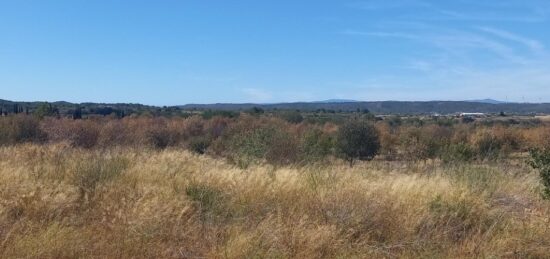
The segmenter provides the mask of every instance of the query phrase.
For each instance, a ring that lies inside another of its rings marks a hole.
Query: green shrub
[[[276,164],[289,164],[297,161],[298,155],[298,151],[299,147],[294,136],[274,125],[265,125],[258,128],[242,131],[232,136],[229,142],[229,156],[231,160],[241,167],[246,167],[254,163],[264,160],[269,163]]]
[[[324,134],[322,130],[316,129],[311,129],[304,134],[301,144],[302,161],[307,162],[314,162],[319,161],[323,159],[327,156],[331,154],[334,146],[333,140],[330,135]]]
[[[343,158],[346,159],[352,166],[355,159],[364,160],[371,160],[378,154],[380,147],[379,135],[375,127],[367,121],[361,120],[350,120],[339,128],[337,138],[337,145]]]
[[[253,107],[245,111],[247,113],[251,115],[258,116],[264,113],[264,110],[262,108],[258,107]]]
[[[530,150],[530,159],[529,164],[535,169],[539,171],[540,178],[543,188],[543,197],[550,200],[550,149],[546,148],[548,149],[542,150]]]
[[[432,157],[433,152],[435,148],[429,144],[433,144],[433,141],[429,141],[425,138],[421,128],[417,127],[409,127],[402,131],[400,138],[400,144],[403,151],[404,158],[408,160],[416,161],[421,160],[426,160]]]
[[[442,161],[447,163],[456,162],[469,162],[475,159],[475,151],[472,147],[465,143],[459,143],[457,144],[453,144],[449,145],[442,149],[440,154]]]
[[[59,110],[55,107],[53,106],[49,103],[41,103],[34,112],[34,115],[40,118],[46,117],[49,116],[54,116],[59,114]]]
[[[239,113],[231,111],[217,110],[207,110],[203,112],[202,113],[201,115],[203,119],[211,119],[215,117],[231,118],[235,118],[239,116]]]
[[[171,145],[172,141],[171,135],[169,130],[165,127],[161,126],[156,126],[151,129],[147,131],[146,138],[147,136],[147,141],[153,148],[160,149],[164,149]]]
[[[24,115],[18,115],[14,116],[9,116],[4,118],[0,118],[0,145],[15,144],[19,143],[34,142],[41,142],[46,141],[47,137],[46,133],[41,130],[39,121],[36,117]]]
[[[292,123],[296,124],[301,123],[304,119],[300,112],[296,111],[285,111],[280,114],[280,117],[286,121],[290,123]]]
[[[199,154],[205,154],[211,142],[205,137],[195,137],[197,138],[193,138],[189,143],[189,149],[193,152]]]
[[[477,155],[479,160],[495,160],[500,157],[501,151],[503,145],[501,141],[493,134],[488,130],[484,130],[479,132],[475,135],[474,140],[474,146],[476,150]]]

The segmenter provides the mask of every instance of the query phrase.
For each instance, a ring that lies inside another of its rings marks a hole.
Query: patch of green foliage
[[[529,163],[534,169],[538,170],[543,188],[543,197],[546,199],[550,199],[550,149],[546,148],[548,149],[542,150],[530,150],[530,159]]]
[[[353,119],[348,121],[340,127],[337,137],[337,145],[343,158],[347,160],[352,166],[354,160],[371,160],[377,155],[381,147],[378,133],[375,127],[367,121],[363,120],[357,120]]]

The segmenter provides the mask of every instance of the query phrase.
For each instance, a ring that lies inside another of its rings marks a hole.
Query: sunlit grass
[[[148,258],[373,258],[403,257],[408,258],[445,258],[480,257],[545,258],[550,250],[550,204],[540,199],[537,175],[527,167],[504,165],[441,165],[437,163],[423,163],[413,164],[376,161],[358,164],[352,168],[344,163],[287,167],[255,165],[242,169],[219,160],[179,150],[143,150],[129,149],[83,150],[60,145],[0,147],[0,258],[32,258],[119,257]]]

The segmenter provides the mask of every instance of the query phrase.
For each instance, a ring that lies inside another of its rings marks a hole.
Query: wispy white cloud
[[[525,63],[529,61],[526,58],[516,52],[514,48],[497,39],[487,37],[473,32],[445,29],[433,27],[429,30],[415,31],[414,32],[392,31],[387,32],[379,31],[366,32],[348,29],[342,32],[343,34],[355,36],[380,37],[385,38],[398,38],[421,42],[430,46],[435,47],[445,52],[450,55],[460,56],[460,58],[464,58],[471,54],[470,52],[477,50],[481,50],[489,52],[493,54],[500,59],[513,63]],[[521,39],[523,43],[527,43],[527,39],[514,35],[516,41]],[[539,48],[543,45],[536,46],[536,42],[529,42],[530,46],[534,48]]]
[[[550,64],[543,67],[526,67],[519,69],[499,69],[482,71],[476,70],[465,70],[458,73],[451,72],[445,69],[433,69],[430,73],[426,73],[422,76],[407,76],[401,75],[397,77],[383,76],[363,81],[339,90],[337,94],[338,98],[368,100],[403,100],[418,101],[441,100],[461,100],[485,98],[491,98],[519,102],[525,101],[532,102],[541,102],[550,100],[550,91],[546,90],[550,87]]]
[[[428,55],[411,54],[401,68],[412,73],[399,73],[398,77],[385,74],[375,75],[368,82],[359,82],[349,89],[350,96],[341,95],[341,99],[354,97],[369,100],[414,100],[423,99],[419,96],[430,96],[428,100],[434,99],[447,100],[472,99],[488,97],[512,101],[527,101],[538,102],[550,99],[550,59],[543,43],[537,40],[504,30],[487,27],[475,27],[468,31],[451,30],[442,28],[433,28],[427,31],[371,32],[366,32],[347,30],[345,34],[353,36],[389,38],[398,38],[425,44],[435,50]],[[480,61],[479,53],[484,54],[492,53],[493,59]]]
[[[511,32],[499,29],[488,27],[479,27],[479,29],[483,31],[499,37],[505,39],[517,42],[526,46],[533,52],[539,54],[544,52],[545,51],[545,47],[544,46],[540,41],[515,34]]]
[[[429,99],[454,100],[463,99],[476,99],[489,97],[514,101],[533,101],[550,100],[550,54],[544,43],[545,35],[529,35],[530,30],[513,31],[509,28],[526,26],[522,23],[541,23],[550,21],[550,1],[544,0],[525,1],[521,0],[494,1],[460,0],[449,2],[431,0],[417,1],[393,1],[373,0],[354,7],[375,14],[382,12],[386,14],[376,22],[364,25],[366,29],[349,29],[341,31],[344,36],[369,38],[369,43],[379,38],[380,42],[391,41],[406,45],[402,50],[411,48],[418,50],[400,57],[402,63],[395,64],[393,71],[368,75],[369,80],[356,81],[345,86],[346,91],[341,91],[339,98],[350,98],[370,100],[390,99],[407,100],[418,100],[425,96]]]
[[[401,9],[409,9],[414,8],[422,11],[412,14],[407,14],[399,15],[393,18],[405,20],[414,20],[433,21],[438,20],[461,21],[506,21],[531,23],[547,21],[550,14],[550,3],[547,1],[470,1],[466,0],[450,2],[452,7],[475,7],[475,10],[470,12],[458,11],[449,7],[443,7],[442,2],[431,0],[397,0],[393,1],[381,0],[358,1],[349,4],[350,7],[371,12],[384,10]]]

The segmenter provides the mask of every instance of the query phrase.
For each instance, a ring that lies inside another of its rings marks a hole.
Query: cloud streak
[[[537,23],[547,21],[550,14],[550,3],[547,1],[491,1],[452,1],[454,8],[465,7],[475,7],[476,11],[468,12],[458,11],[454,9],[441,7],[441,1],[399,0],[394,1],[380,0],[371,0],[367,1],[356,2],[349,4],[350,7],[371,12],[377,12],[387,10],[398,10],[413,9],[417,10],[415,14],[401,15],[394,17],[404,20],[433,21],[506,21],[514,22]]]
[[[541,54],[545,52],[545,48],[543,44],[539,41],[518,35],[504,30],[492,28],[490,27],[479,27],[479,29],[490,34],[497,36],[503,39],[505,39],[517,42],[524,45],[529,48],[532,52],[539,54]]]
[[[434,1],[402,1],[386,4],[382,1],[369,1],[369,5],[356,7],[369,12],[391,10],[377,23],[370,23],[366,29],[347,29],[340,32],[348,37],[368,38],[370,44],[378,39],[382,42],[394,39],[404,47],[396,50],[423,49],[400,56],[403,61],[394,71],[371,75],[369,81],[357,82],[348,88],[351,96],[341,95],[342,99],[356,96],[368,100],[387,99],[414,100],[425,94],[430,99],[450,100],[483,98],[487,97],[520,101],[527,100],[533,101],[550,100],[550,56],[543,41],[537,36],[530,36],[522,31],[511,31],[507,26],[511,24],[519,25],[526,22],[535,23],[547,22],[550,11],[550,2],[538,1],[504,1],[496,3],[462,0],[445,5]],[[470,9],[462,8],[457,11],[452,8],[458,5],[468,5]],[[404,89],[404,91],[391,91],[391,89]]]

